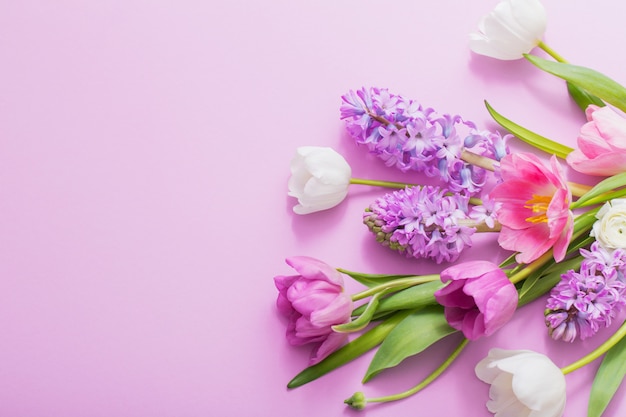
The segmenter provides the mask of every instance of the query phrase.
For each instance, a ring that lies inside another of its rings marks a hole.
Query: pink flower
[[[495,264],[485,261],[471,261],[447,268],[441,274],[441,281],[450,283],[434,293],[435,297],[438,303],[444,306],[444,314],[451,327],[462,331],[466,338],[470,340],[475,340],[483,336],[489,336],[509,321],[517,308],[518,294],[515,287],[509,280],[504,272]]]
[[[528,153],[518,153],[505,156],[501,162],[501,171],[503,182],[497,185],[489,196],[502,205],[497,210],[497,219],[503,225],[498,240],[502,248],[519,252],[515,259],[520,263],[530,263],[552,248],[554,249],[554,259],[558,262],[564,258],[573,230],[573,215],[569,208],[571,193],[563,177],[562,169],[553,155],[549,169],[535,155]]]
[[[287,276],[276,276],[274,280],[279,293],[277,300],[277,307],[280,313],[289,319],[286,336],[289,343],[296,346],[312,343],[318,344],[311,354],[310,364],[312,365],[319,362],[347,341],[347,334],[336,333],[330,328],[334,325],[346,323],[350,320],[353,307],[351,297],[343,292],[343,278],[339,272],[322,261],[309,257],[299,256],[286,259],[287,264],[294,268],[299,275]]]
[[[578,139],[578,148],[567,156],[567,162],[573,169],[586,174],[604,176],[609,176],[626,171],[626,119],[608,107],[599,107],[591,104],[586,111],[588,122],[582,126]]]

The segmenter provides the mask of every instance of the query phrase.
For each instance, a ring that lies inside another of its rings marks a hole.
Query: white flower
[[[293,209],[296,214],[307,214],[331,208],[343,201],[347,194],[351,176],[351,167],[341,155],[329,147],[321,147],[305,146],[298,148],[296,154],[291,162],[291,176],[288,183],[289,195],[297,198],[299,203]]]
[[[524,350],[513,350],[491,349],[487,357],[480,361],[475,368],[476,375],[483,381],[491,384],[489,394],[491,399],[487,403],[487,408],[498,417],[562,417],[565,405],[566,395],[565,377],[562,372],[548,357],[532,351]]]
[[[483,17],[478,26],[480,32],[470,34],[470,49],[475,53],[503,60],[513,60],[522,58],[524,54],[530,52],[541,40],[546,29],[547,19],[545,9],[539,0],[502,0],[491,13]]]
[[[626,199],[615,199],[606,202],[596,215],[597,220],[594,224],[590,235],[596,238],[600,245],[609,250],[620,248],[626,249]]]

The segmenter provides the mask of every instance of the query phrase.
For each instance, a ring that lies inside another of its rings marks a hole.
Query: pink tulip
[[[310,362],[311,365],[319,362],[347,341],[347,335],[335,332],[330,328],[334,325],[346,323],[350,320],[353,307],[351,297],[343,292],[343,279],[341,274],[335,269],[321,261],[310,257],[299,256],[286,259],[287,264],[294,268],[299,275],[287,276],[276,276],[274,280],[279,293],[277,300],[277,305],[279,312],[289,319],[286,335],[288,342],[296,346],[312,343],[318,344],[311,354]]]
[[[519,252],[515,259],[520,263],[529,263],[538,258],[553,247],[554,259],[558,262],[564,258],[573,230],[573,215],[569,208],[571,194],[555,156],[551,158],[549,168],[544,165],[539,158],[530,153],[517,153],[505,156],[501,162],[501,171],[503,182],[497,185],[489,196],[501,205],[496,213],[498,221],[503,225],[497,241],[502,248]]]
[[[489,336],[508,322],[517,308],[518,294],[515,287],[509,280],[504,272],[495,264],[485,261],[471,261],[447,268],[441,274],[442,283],[451,282],[447,285],[434,293],[435,297],[438,303],[444,306],[444,312],[446,319],[451,327],[462,331],[466,338],[470,340],[475,340],[483,336]]]
[[[626,119],[608,107],[600,107],[591,104],[586,111],[588,122],[582,126],[578,139],[578,149],[576,149],[567,156],[567,162],[575,170],[585,174],[604,176],[609,176],[626,171]]]

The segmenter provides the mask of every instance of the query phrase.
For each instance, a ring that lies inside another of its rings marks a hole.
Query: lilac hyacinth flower
[[[592,336],[602,327],[608,327],[617,314],[626,304],[626,286],[624,282],[624,261],[626,257],[623,251],[619,253],[610,253],[599,245],[593,244],[589,250],[581,250],[584,259],[578,272],[571,270],[562,275],[560,282],[552,289],[546,305],[546,321],[551,337],[556,340],[560,339],[572,343],[578,337],[583,340]]]
[[[376,236],[378,242],[402,253],[408,257],[432,259],[438,263],[455,261],[464,248],[472,246],[471,237],[476,229],[464,225],[463,221],[468,219],[468,207],[469,197],[464,194],[447,195],[447,190],[434,186],[410,187],[387,194],[373,202],[364,212],[363,221]]]
[[[427,176],[440,178],[452,192],[464,191],[475,194],[481,191],[487,180],[488,173],[485,169],[469,164],[461,158],[464,150],[468,150],[477,155],[499,160],[509,152],[505,142],[510,135],[501,136],[498,132],[480,131],[473,122],[463,120],[459,115],[440,114],[429,108],[422,107],[419,103],[391,93],[387,89],[373,88],[362,88],[356,91],[350,91],[342,97],[342,104],[340,110],[341,119],[345,120],[347,130],[357,144],[366,146],[371,152],[384,161],[387,166],[393,166],[403,171],[413,171],[424,172]]]
[[[443,305],[445,317],[451,327],[462,331],[466,338],[472,340],[491,335],[509,321],[516,310],[518,299],[518,294],[516,289],[503,271],[495,264],[485,261],[471,261],[452,266],[441,272],[441,281],[449,284],[434,293],[435,298],[439,304]]]

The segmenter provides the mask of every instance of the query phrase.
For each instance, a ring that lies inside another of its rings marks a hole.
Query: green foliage
[[[445,336],[457,331],[449,326],[444,315],[444,310],[442,306],[431,306],[416,311],[409,315],[390,332],[381,345],[369,366],[363,381],[365,383],[383,370],[397,365],[405,359],[421,352],[428,347]]]
[[[592,386],[588,408],[588,417],[600,417],[610,402],[626,374],[626,338],[623,338],[607,352],[597,372]]]

